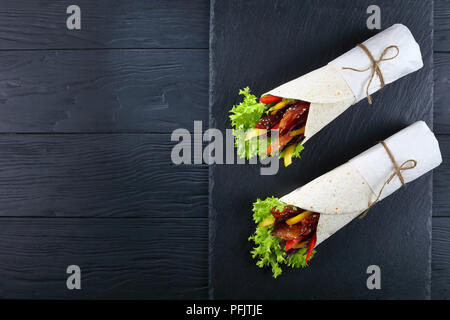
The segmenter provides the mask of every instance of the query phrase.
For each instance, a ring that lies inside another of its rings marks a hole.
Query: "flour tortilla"
[[[305,130],[305,138],[302,143],[306,143],[309,139],[346,110],[352,105],[366,98],[365,89],[370,79],[371,71],[359,72],[343,69],[345,67],[352,67],[358,69],[365,69],[370,67],[371,63],[367,55],[360,47],[355,47],[331,62],[325,66],[284,84],[266,93],[280,97],[306,101],[311,103]],[[383,61],[379,63],[386,85],[398,79],[423,67],[422,57],[419,46],[408,28],[401,24],[396,24],[377,34],[363,43],[373,55],[375,59],[379,59],[385,48],[395,45],[399,48],[399,54],[395,59]],[[375,76],[369,88],[370,95],[382,88],[379,78]],[[396,53],[394,49],[389,49],[385,58],[393,57]]]
[[[313,211],[321,214],[317,228],[317,239],[316,246],[325,240],[355,218],[362,212],[367,209],[369,204],[376,199],[376,196],[368,184],[356,168],[349,162],[348,162],[323,175],[283,197],[279,200],[285,203],[307,210]]]
[[[381,145],[377,144],[344,164],[286,195],[280,201],[303,209],[321,213],[317,228],[317,246],[367,209],[371,203],[375,201],[378,194],[382,191],[379,201],[391,194],[403,186],[397,176],[383,188],[384,183],[394,171],[394,167],[387,153]],[[408,160],[413,159],[417,161],[417,165],[413,169],[402,171],[406,183],[413,181],[441,164],[442,158],[438,142],[433,134],[424,121],[418,121],[390,137],[384,141],[393,155],[398,166]]]
[[[343,77],[332,64],[330,64],[319,69],[313,71],[301,77],[284,84],[267,93],[268,94],[285,98],[306,101],[311,103],[306,125],[304,143],[351,106],[355,103],[355,98],[350,88]]]

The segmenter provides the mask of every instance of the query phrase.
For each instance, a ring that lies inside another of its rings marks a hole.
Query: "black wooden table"
[[[170,134],[176,127],[192,130],[194,120],[208,121],[208,62],[209,0],[97,1],[78,0],[82,15],[82,30],[66,30],[66,9],[71,3],[62,1],[1,0],[0,8],[0,298],[208,298],[208,167],[204,165],[173,165],[170,159],[171,143]],[[434,104],[435,111],[434,130],[440,141],[444,162],[434,174],[432,298],[450,298],[450,183],[450,110],[447,105],[450,100],[450,1],[436,0],[434,28],[435,93]],[[82,276],[82,290],[68,290],[66,268],[70,265],[80,265]]]

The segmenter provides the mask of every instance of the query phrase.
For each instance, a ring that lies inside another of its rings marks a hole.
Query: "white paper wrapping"
[[[438,143],[434,135],[424,121],[419,121],[395,134],[384,141],[396,160],[398,166],[409,159],[413,159],[417,161],[417,166],[413,169],[402,171],[402,175],[406,183],[411,182],[441,164],[442,159]],[[384,148],[381,144],[378,144],[349,161],[360,173],[371,188],[374,193],[378,195],[387,177],[391,175],[394,171],[394,167],[389,157]],[[391,194],[402,186],[400,179],[396,176],[391,182],[384,187],[379,200],[383,199]]]
[[[358,72],[341,69],[345,67],[351,67],[357,69],[364,69],[370,66],[370,60],[361,48],[356,47],[325,66],[286,83],[266,93],[280,97],[307,101],[311,103],[310,109],[306,125],[304,143],[329,123],[335,119],[352,105],[366,97],[366,90],[372,71]],[[399,55],[393,60],[384,61],[379,64],[386,84],[390,83],[406,75],[419,69],[423,66],[422,58],[419,46],[407,27],[400,24],[396,24],[376,35],[363,43],[371,51],[376,61],[387,46],[395,45],[399,47]],[[373,93],[380,89],[380,79],[375,75],[368,92]],[[388,52],[385,58],[395,55],[396,51]]]
[[[394,59],[380,62],[379,66],[383,75],[386,84],[391,83],[398,79],[423,67],[423,63],[420,48],[410,31],[407,27],[401,24],[396,24],[362,43],[369,49],[376,61],[380,58],[385,48],[395,45],[399,48],[399,54]],[[356,99],[356,102],[366,98],[366,90],[372,70],[370,69],[364,72],[358,72],[341,69],[347,67],[362,70],[371,66],[371,61],[365,52],[360,47],[356,47],[329,63],[337,68],[351,89]],[[381,89],[380,79],[375,75],[369,88],[369,95]],[[385,54],[384,58],[394,57],[397,52],[393,47]]]
[[[384,183],[394,172],[394,167],[387,153],[382,145],[378,144],[344,164],[286,195],[279,200],[303,209],[321,213],[317,229],[317,246],[367,209],[376,198]],[[422,120],[400,131],[384,141],[390,150],[399,166],[406,160],[414,159],[418,162],[415,168],[401,171],[406,183],[410,182],[440,165],[442,158],[437,140],[432,132]],[[401,187],[401,183],[397,175],[384,189],[379,201],[392,193]]]

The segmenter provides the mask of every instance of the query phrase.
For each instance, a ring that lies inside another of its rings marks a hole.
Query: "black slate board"
[[[351,108],[307,143],[303,158],[287,168],[281,168],[277,176],[259,176],[259,165],[215,165],[210,169],[210,297],[220,299],[226,298],[301,299],[378,299],[411,298],[422,299],[430,297],[430,265],[432,186],[432,174],[427,174],[377,205],[365,219],[354,221],[318,247],[318,253],[305,270],[287,270],[276,280],[272,279],[270,271],[257,268],[249,253],[252,245],[246,240],[254,230],[251,214],[252,202],[258,197],[281,196],[341,164],[376,143],[417,120],[425,120],[431,128],[433,119],[432,84],[432,1],[377,1],[382,11],[382,27],[386,28],[398,22],[408,25],[421,47],[425,68],[392,84],[373,96],[375,103],[370,107],[365,100]],[[280,1],[255,1],[214,1],[211,5],[210,74],[210,90],[211,126],[223,130],[230,127],[228,116],[229,106],[238,101],[237,91],[248,85],[257,93],[261,93],[287,81],[321,66],[377,32],[366,29],[366,11],[370,1]],[[366,289],[367,267],[373,264],[380,265],[382,273],[382,290],[370,290]]]

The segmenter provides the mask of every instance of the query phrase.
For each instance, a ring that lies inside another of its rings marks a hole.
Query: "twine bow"
[[[417,166],[417,161],[412,159],[404,161],[400,166],[398,166],[392,153],[384,141],[380,141],[381,145],[383,146],[391,161],[394,167],[394,171],[384,183],[378,195],[374,201],[370,203],[368,208],[361,214],[360,219],[366,216],[369,211],[375,204],[379,199],[386,185],[392,181],[395,176],[397,176],[401,182],[403,187],[406,184],[403,176],[402,175],[402,171],[413,169]]]
[[[369,58],[371,62],[371,65],[365,69],[357,69],[349,67],[344,67],[341,69],[347,70],[351,70],[357,72],[364,72],[372,68],[370,79],[366,88],[366,93],[369,104],[372,104],[372,100],[369,91],[370,86],[375,75],[376,74],[380,80],[382,89],[385,85],[384,78],[380,68],[380,64],[382,61],[386,61],[394,59],[399,55],[400,51],[398,46],[394,45],[386,47],[380,56],[379,60],[376,60],[366,46],[362,44],[356,45],[361,48],[366,54]],[[392,57],[386,58],[384,57],[390,49],[396,49],[397,53]]]

